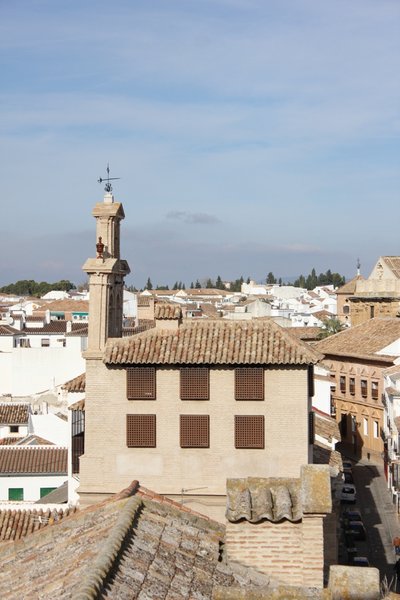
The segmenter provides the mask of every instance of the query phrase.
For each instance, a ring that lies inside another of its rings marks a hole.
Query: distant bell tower
[[[122,337],[124,277],[131,272],[126,260],[120,260],[120,222],[125,217],[122,203],[115,202],[110,182],[113,178],[109,178],[109,167],[107,166],[108,177],[104,180],[100,178],[99,183],[106,181],[104,200],[96,204],[92,212],[96,220],[96,258],[89,258],[82,267],[89,277],[89,321],[88,344],[86,355],[101,353],[104,349],[108,337]]]

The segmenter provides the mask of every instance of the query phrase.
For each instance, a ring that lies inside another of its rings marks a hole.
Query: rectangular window
[[[340,431],[342,438],[346,438],[347,436],[348,426],[347,428],[348,415],[342,413],[341,415],[339,429],[340,427]]]
[[[314,384],[314,369],[313,365],[309,365],[308,368],[308,395],[309,397],[313,397],[315,393]]]
[[[309,444],[314,444],[315,438],[315,414],[312,410],[311,412],[310,410],[309,415],[308,431],[309,437]]]
[[[264,416],[260,415],[235,415],[235,448],[240,449],[264,449],[265,444],[264,439]]]
[[[9,488],[8,491],[8,500],[13,501],[23,501],[24,499],[24,492],[23,488]]]
[[[41,498],[47,495],[51,492],[57,489],[56,487],[41,487],[40,490],[40,498]]]
[[[378,438],[379,436],[379,425],[378,421],[373,421],[373,430],[374,438]]]
[[[367,380],[363,379],[361,381],[361,394],[363,398],[365,398],[367,397],[367,393],[368,387]]]
[[[156,415],[152,414],[127,414],[127,447],[156,447]]]
[[[350,377],[349,384],[349,390],[350,394],[354,395],[355,393],[355,379],[354,377]]]
[[[80,463],[79,459],[84,453],[85,427],[85,412],[82,410],[73,410],[71,417],[71,431],[72,437],[71,442],[72,464],[72,473],[76,474],[80,472]]]
[[[364,417],[363,420],[363,430],[364,436],[368,436],[369,435],[368,418]]]
[[[50,339],[48,338],[42,338],[41,341],[41,347],[49,347],[50,345]]]
[[[206,367],[184,367],[180,369],[180,394],[181,400],[209,400],[209,369]]]
[[[241,367],[235,369],[235,400],[264,400],[264,369],[261,367]]]
[[[340,392],[343,394],[347,393],[346,392],[346,377],[344,376],[340,376]]]
[[[183,448],[209,448],[209,415],[180,415],[180,446]]]
[[[372,381],[371,384],[371,395],[374,400],[378,400],[378,396],[379,386],[377,381]]]
[[[9,428],[10,433],[19,433],[19,426],[17,425],[11,425]]]
[[[156,398],[156,371],[155,367],[131,367],[127,369],[127,398],[130,400],[152,400]]]

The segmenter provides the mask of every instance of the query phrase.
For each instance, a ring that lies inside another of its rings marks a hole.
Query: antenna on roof
[[[357,258],[357,274],[359,277],[360,273],[360,269],[361,265],[360,260],[361,259]]]
[[[107,177],[105,178],[101,178],[101,176],[98,180],[98,183],[106,182],[104,190],[108,193],[112,193],[112,186],[110,182],[111,181],[121,179],[118,177],[110,177],[109,174],[110,174],[109,163],[107,163],[107,170],[106,168],[107,173]]]

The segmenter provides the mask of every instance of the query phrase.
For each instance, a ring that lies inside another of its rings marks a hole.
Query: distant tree
[[[246,281],[246,284],[250,284],[251,280],[249,276],[248,277]]]
[[[304,276],[302,275],[300,275],[298,279],[295,280],[293,285],[296,287],[305,288],[306,286],[306,281]]]
[[[206,282],[205,288],[206,287],[208,289],[213,289],[215,286],[212,280],[210,279],[212,278],[208,278]]]
[[[271,272],[269,272],[266,279],[266,283],[269,284],[276,284],[277,282],[277,281],[273,273]]]
[[[150,290],[154,289],[153,288],[152,282],[151,281],[149,276],[145,286],[145,289]]]
[[[215,284],[215,288],[217,289],[224,290],[225,288],[225,286],[220,276],[218,274]]]
[[[194,289],[194,285],[193,280],[190,285],[190,289]]]
[[[235,280],[236,281],[231,282],[230,291],[235,292],[241,292],[241,287],[244,282],[244,279],[242,275],[240,278]]]
[[[278,282],[281,287],[282,283],[282,278],[280,277],[278,281]]]
[[[181,289],[184,290],[186,289],[185,283],[182,283]]]
[[[172,289],[173,290],[177,290],[178,288],[178,282],[176,281],[173,286]]]
[[[42,296],[52,290],[61,291],[69,291],[77,288],[70,280],[63,280],[53,283],[41,282],[39,283],[33,280],[20,280],[15,283],[0,288],[1,293],[5,293],[14,294],[20,296]]]
[[[344,326],[338,318],[333,316],[334,317],[329,317],[323,320],[323,323],[320,331],[318,335],[318,339],[323,339],[330,336],[340,332],[344,329]]]
[[[195,283],[195,288],[197,289],[201,289],[201,285],[199,280],[197,279]]]
[[[165,291],[169,290],[169,286],[167,285],[157,285],[156,288],[156,290],[160,290],[160,291],[164,290]]]

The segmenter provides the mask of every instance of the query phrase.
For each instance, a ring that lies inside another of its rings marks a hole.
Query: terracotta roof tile
[[[0,403],[0,424],[5,425],[28,425],[29,415],[31,413],[30,404],[26,403]]]
[[[236,586],[246,589],[249,585],[266,586],[270,578],[240,565],[231,565],[221,556],[220,549],[224,539],[225,527],[221,524],[184,510],[173,502],[162,502],[156,494],[150,499],[149,494],[134,494],[138,484],[107,501],[91,506],[19,540],[0,545],[0,560],[2,567],[0,582],[0,596],[12,600],[31,597],[46,600],[57,598],[157,598],[211,600],[214,588],[218,586],[229,588]]]
[[[290,328],[290,332],[301,340],[306,341],[306,340],[311,341],[311,340],[316,341],[321,330],[321,328],[312,326],[308,327],[294,327]]]
[[[57,312],[89,312],[89,301],[84,300],[63,299],[65,300],[54,300],[45,302],[41,301],[39,308],[34,312],[42,312],[47,310]]]
[[[293,522],[303,519],[303,514],[312,512],[316,513],[331,512],[331,489],[328,468],[320,465],[304,465],[301,470],[301,478],[270,478],[250,477],[227,480],[227,503],[226,518],[231,522],[236,522],[244,519],[252,523],[256,523],[265,520],[277,523],[284,519]]]
[[[396,278],[400,280],[400,257],[398,256],[384,256],[382,258],[393,272]]]
[[[0,325],[0,336],[21,335],[21,331],[12,327],[8,325]]]
[[[78,410],[85,411],[85,399],[82,399],[72,404],[68,407],[68,409],[74,411]]]
[[[5,446],[0,448],[0,474],[6,474],[67,474],[67,448],[38,446],[14,446],[9,447]]]
[[[358,281],[364,281],[365,279],[362,275],[357,275],[349,281],[347,282],[342,286],[336,290],[336,294],[354,294],[357,284]]]
[[[320,413],[314,409],[315,417],[315,433],[326,439],[328,442],[332,442],[333,438],[337,441],[341,441],[341,436],[338,424],[336,420],[330,416],[324,415]]]
[[[182,311],[179,305],[167,303],[157,302],[155,305],[154,315],[156,319],[160,320],[161,319],[182,319]]]
[[[342,355],[350,354],[354,356],[358,356],[362,355],[377,358],[376,354],[384,348],[395,341],[400,338],[400,319],[392,318],[373,318],[357,326],[345,329],[345,330],[316,343],[314,347],[320,352],[327,354],[332,354],[339,353]]]
[[[151,330],[133,337],[108,339],[103,360],[107,364],[242,364],[290,364],[295,365],[316,363],[322,357],[271,320],[241,321],[230,322],[222,321],[193,321],[188,320],[175,331],[165,330]]]
[[[4,446],[13,445],[15,444],[23,438],[19,437],[15,436],[16,437],[8,437],[0,438],[0,445]]]
[[[85,379],[86,375],[87,374],[83,373],[78,376],[70,380],[64,384],[63,383],[62,389],[72,393],[77,392],[84,392],[85,390]]]
[[[59,522],[69,515],[74,513],[76,509],[73,507],[64,510],[48,509],[25,509],[21,508],[5,509],[0,510],[0,541],[3,542],[21,539],[30,534],[56,522]]]

